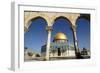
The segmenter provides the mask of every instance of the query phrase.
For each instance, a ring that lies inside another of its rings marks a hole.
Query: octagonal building
[[[75,58],[75,51],[74,46],[70,45],[68,45],[68,39],[66,35],[64,33],[60,32],[56,34],[53,40],[50,44],[49,55],[50,58]],[[46,56],[46,44],[42,46],[41,49],[41,56],[44,57]]]

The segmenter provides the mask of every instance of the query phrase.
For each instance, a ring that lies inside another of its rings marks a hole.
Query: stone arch
[[[45,18],[41,17],[42,16],[38,16],[33,18],[29,21],[29,23],[39,18],[43,18],[41,19],[45,20],[46,23],[48,24],[48,23]],[[29,26],[31,25],[30,23]]]
[[[57,13],[53,14],[54,15],[50,18],[52,23],[52,26],[54,22],[57,18],[62,17],[68,20],[71,24],[71,26],[75,26],[76,19],[80,16],[80,14],[70,13]]]
[[[38,44],[41,44],[43,42],[46,43],[46,39],[47,39],[47,33],[45,28],[47,26],[47,23],[46,20],[43,17],[37,16],[37,17],[31,19],[30,21],[32,21],[32,23],[30,24],[30,26],[28,27],[29,31],[32,31],[31,34],[33,37],[32,36],[30,41],[33,41],[34,43],[33,44],[35,44],[36,42],[38,42]],[[42,18],[42,21],[41,21],[41,19],[40,20],[41,22],[38,25],[33,22],[36,21],[36,23],[38,23],[38,18]],[[43,33],[44,37],[41,37],[43,35],[39,33]],[[34,42],[34,38],[37,39],[35,40],[36,42]],[[27,33],[30,33],[30,32],[27,32],[25,33],[27,35]],[[35,26],[36,25],[36,28],[34,29]],[[36,35],[40,34],[39,36]],[[34,30],[36,33],[34,33]],[[24,38],[25,38],[25,35],[24,35]],[[39,41],[42,41],[42,42],[39,42]],[[41,47],[41,45],[38,46]],[[41,22],[43,22],[43,23],[41,23]],[[42,24],[44,25],[42,26]],[[38,28],[38,26],[40,27]],[[34,35],[32,35],[33,33]],[[43,40],[43,38],[45,39]],[[33,49],[34,49],[34,46]],[[24,27],[24,28],[26,28]],[[39,30],[37,31],[37,30]],[[33,38],[33,37],[35,37]],[[30,29],[31,28],[31,29]],[[42,29],[42,30],[41,30]],[[32,30],[33,30],[33,31]],[[43,31],[42,30],[43,30]],[[29,36],[30,36],[30,35]],[[26,38],[27,39],[27,38]],[[24,39],[25,40],[25,39]],[[33,40],[32,40],[33,39]],[[39,40],[40,39],[40,40]],[[36,40],[37,40],[37,41]],[[42,44],[43,45],[43,44]]]
[[[70,24],[71,27],[72,25],[71,21],[66,17],[64,16],[59,16],[55,18],[54,21],[54,22],[60,18],[63,18],[67,20]]]
[[[76,57],[80,57],[76,55],[78,54],[76,53],[79,53],[78,47],[77,43],[78,45],[77,40],[77,36],[76,32],[77,28],[76,30],[76,24],[75,23],[78,16],[79,15],[73,15],[75,14],[71,15],[61,15],[55,16],[54,21],[54,23],[57,19],[62,18],[66,19],[69,23],[69,28],[71,28],[72,34],[73,40],[72,38],[75,50]],[[53,23],[52,26],[53,28]]]
[[[28,28],[31,24],[33,20],[40,18],[43,18],[46,22],[48,27],[50,23],[49,19],[50,20],[48,16],[44,14],[40,13],[36,13],[32,12],[34,13],[30,13],[25,16],[24,21],[24,30],[25,32],[27,28],[28,30]]]
[[[79,14],[81,15],[77,17],[79,18],[77,18],[75,23],[77,23],[78,19],[82,19],[81,18],[88,20],[90,23],[90,14]]]

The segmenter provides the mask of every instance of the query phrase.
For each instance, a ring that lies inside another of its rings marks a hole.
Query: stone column
[[[76,57],[79,58],[80,56],[80,52],[78,47],[78,43],[76,30],[76,25],[72,25],[72,28],[71,26],[73,33],[73,35],[74,45]]]
[[[44,59],[49,60],[49,54],[50,44],[51,36],[52,26],[47,26],[46,29],[48,33],[47,43],[46,50],[46,58]]]

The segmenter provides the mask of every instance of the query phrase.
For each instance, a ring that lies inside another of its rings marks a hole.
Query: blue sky
[[[35,20],[34,20],[30,26],[29,29],[29,31],[24,34],[24,47],[27,47],[34,50],[34,51],[39,52],[41,51],[41,46],[45,44],[47,40],[47,30],[46,32],[45,28],[47,25],[46,21],[44,19],[40,18],[39,18]],[[90,48],[90,24],[88,20],[81,18],[79,19],[78,19],[76,23],[77,25],[77,33],[78,43],[78,47],[82,49],[83,47],[88,48]],[[70,24],[69,21],[63,18],[58,18],[60,19],[57,19],[54,23],[52,34],[51,39],[52,42],[54,35],[55,37],[56,33],[61,32],[66,34],[68,38],[68,44],[73,44],[73,37],[72,32],[70,28]]]

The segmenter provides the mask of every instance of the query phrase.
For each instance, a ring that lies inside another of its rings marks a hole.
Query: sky
[[[32,21],[32,22],[29,28],[28,32],[24,33],[24,47],[26,47],[32,49],[37,52],[40,52],[41,50],[41,45],[42,47],[45,43],[46,45],[47,37],[47,31],[45,29],[47,25],[47,23],[43,18],[39,18],[37,19]],[[88,20],[81,18],[79,19],[78,19],[76,23],[77,27],[77,33],[78,43],[78,47],[81,49],[84,47],[88,49],[90,49],[90,22]],[[54,37],[58,32],[62,32],[62,33],[66,34],[66,35],[68,39],[68,43],[69,45],[73,45],[73,37],[72,32],[70,27],[70,23],[67,19],[61,18],[58,19],[54,22],[53,29],[51,36],[51,42],[52,42]]]

